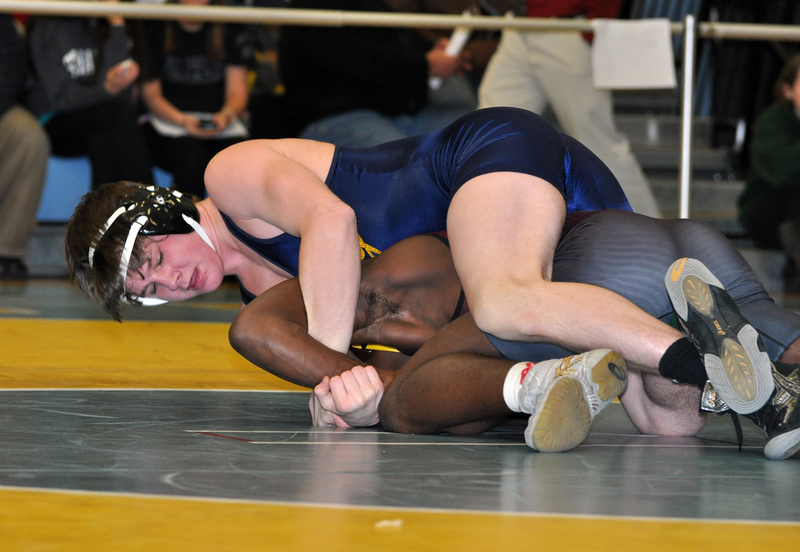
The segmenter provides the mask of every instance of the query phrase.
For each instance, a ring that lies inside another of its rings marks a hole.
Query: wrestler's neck
[[[233,236],[224,221],[218,209],[209,198],[196,203],[201,217],[201,224],[206,232],[223,264],[223,269],[226,276],[235,275],[245,288],[252,293],[258,295],[275,285],[291,277],[291,275],[264,258]]]

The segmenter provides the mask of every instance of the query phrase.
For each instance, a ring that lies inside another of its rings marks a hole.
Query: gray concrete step
[[[40,224],[35,227],[28,250],[27,261],[30,275],[34,277],[68,277],[68,272],[64,252],[64,243],[66,232],[66,224]]]
[[[737,220],[737,207],[736,202],[744,187],[744,182],[738,180],[731,182],[724,180],[716,181],[712,179],[695,179],[691,181],[689,208],[691,218],[706,221],[716,226],[727,235],[734,237],[742,236],[744,232]],[[679,214],[679,202],[680,188],[678,179],[673,177],[650,177],[649,181],[664,218],[677,218]]]
[[[618,130],[628,137],[633,147],[644,146],[673,147],[679,147],[681,143],[682,130],[681,117],[674,115],[669,115],[650,113],[646,114],[615,114],[615,120]],[[712,143],[713,124],[711,119],[706,117],[696,117],[693,121],[692,143],[696,147],[710,147]]]

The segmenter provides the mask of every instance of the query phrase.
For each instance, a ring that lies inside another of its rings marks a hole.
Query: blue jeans
[[[359,109],[325,117],[310,124],[300,133],[300,138],[332,143],[342,147],[364,148],[395,140],[439,130],[476,108],[477,103],[466,79],[460,78],[452,78],[447,80],[439,90],[432,92],[428,105],[414,115],[385,116],[373,110]]]

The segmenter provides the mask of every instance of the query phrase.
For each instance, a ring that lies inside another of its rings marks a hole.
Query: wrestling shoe
[[[557,452],[569,450],[579,445],[588,436],[593,417],[624,390],[627,382],[627,369],[625,360],[617,353],[606,348],[560,359],[527,364],[523,372],[519,399],[524,411],[531,413],[525,433],[526,444],[535,450],[546,452]]]
[[[758,333],[743,316],[733,300],[716,277],[700,261],[684,258],[674,263],[665,276],[665,283],[670,300],[684,334],[691,339],[703,358],[708,378],[725,403],[733,410],[741,414],[749,414],[758,411],[770,398],[774,389],[770,359],[764,349]]]
[[[767,434],[767,442],[764,449],[765,455],[774,460],[781,460],[789,458],[800,450],[800,404],[800,365],[776,362],[771,366],[775,385],[775,391],[770,401],[757,411],[745,416],[757,424]],[[729,412],[734,414],[717,394],[712,385],[707,383],[701,397],[701,410],[720,414]],[[738,437],[741,443],[741,430],[737,428]]]
[[[767,441],[764,450],[766,456],[774,460],[781,460],[789,458],[800,450],[800,383],[800,365],[775,362],[773,366],[773,376],[775,384],[775,392],[770,400],[759,410],[746,416],[764,430],[767,436]]]

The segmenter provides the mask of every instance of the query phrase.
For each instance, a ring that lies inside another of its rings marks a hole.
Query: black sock
[[[695,347],[689,339],[684,337],[678,340],[669,347],[660,360],[658,369],[660,374],[665,377],[681,383],[691,384],[703,389],[708,378],[702,358]]]

